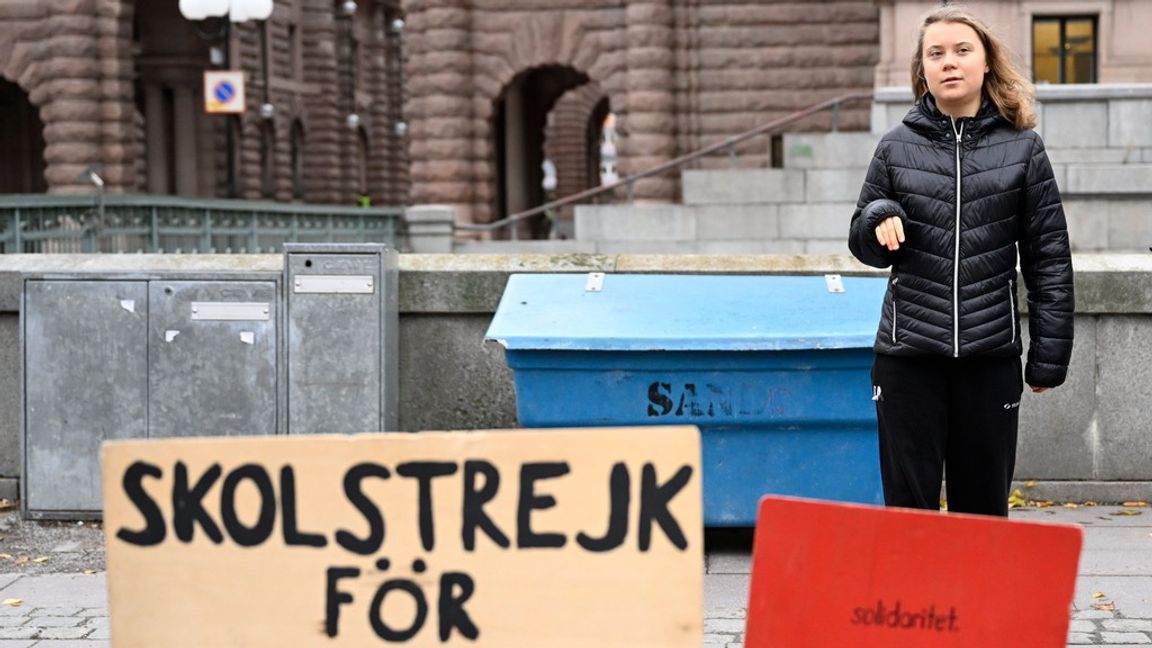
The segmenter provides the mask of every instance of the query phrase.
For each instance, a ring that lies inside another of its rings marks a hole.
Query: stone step
[[[866,172],[866,167],[843,168],[700,170],[686,170],[682,177],[683,204],[688,205],[731,205],[754,204],[813,203],[856,201]]]
[[[867,132],[838,132],[836,133],[802,133],[784,134],[783,139],[784,169],[810,169],[867,168],[881,136]]]
[[[456,253],[479,254],[496,254],[500,255],[519,254],[591,254],[596,252],[596,244],[571,239],[565,240],[550,240],[494,240],[480,241],[474,240],[454,241],[452,247],[452,252]]]

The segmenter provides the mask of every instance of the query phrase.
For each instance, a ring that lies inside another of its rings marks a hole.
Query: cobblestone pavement
[[[1152,645],[1152,511],[1119,513],[1121,507],[1099,507],[1091,509],[1013,511],[1013,518],[1079,524],[1085,529],[1085,543],[1081,557],[1067,646],[1102,645],[1120,648]],[[55,573],[0,573],[0,648],[110,648],[105,575],[101,571],[93,574]],[[706,557],[705,573],[704,648],[743,648],[748,578],[751,568],[750,535],[743,542],[711,548]],[[3,605],[7,599],[20,599],[19,606]]]

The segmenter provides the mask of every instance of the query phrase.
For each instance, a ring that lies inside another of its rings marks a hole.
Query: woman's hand
[[[899,249],[901,243],[905,241],[905,236],[901,219],[895,215],[887,218],[879,223],[876,228],[875,232],[877,239],[881,245],[886,247],[890,251],[895,251]]]

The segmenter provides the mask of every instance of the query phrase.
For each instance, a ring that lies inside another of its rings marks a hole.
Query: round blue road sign
[[[234,97],[236,93],[236,89],[230,81],[220,81],[215,86],[213,90],[213,94],[218,101],[222,103],[226,103]]]

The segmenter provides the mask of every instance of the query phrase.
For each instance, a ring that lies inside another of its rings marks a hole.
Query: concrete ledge
[[[1152,481],[1065,481],[1057,480],[1039,481],[1019,480],[1013,482],[1012,489],[1020,491],[1022,496],[1028,500],[1078,503],[1093,502],[1100,504],[1116,504],[1128,501],[1152,501]]]
[[[795,203],[805,201],[805,171],[798,169],[736,169],[732,170],[685,170],[682,175],[683,204],[688,205],[706,205],[769,203]]]

